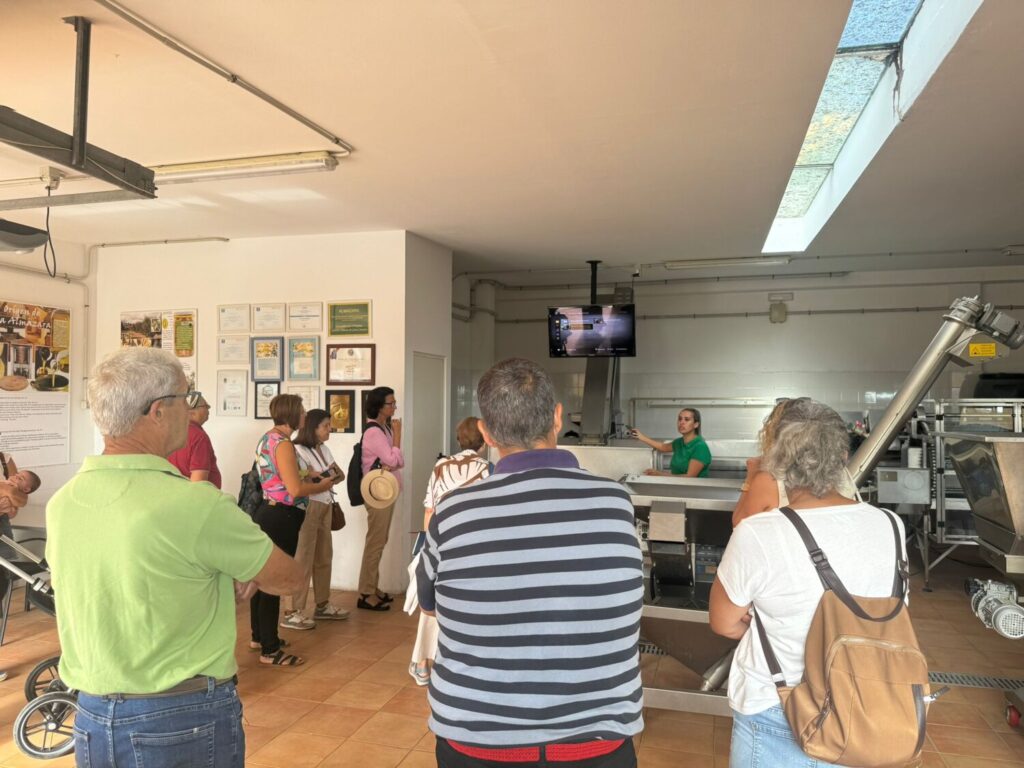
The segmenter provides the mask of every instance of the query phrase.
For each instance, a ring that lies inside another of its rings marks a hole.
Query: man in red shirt
[[[220,490],[221,478],[211,440],[201,426],[209,419],[210,407],[207,401],[201,397],[195,407],[190,410],[187,442],[184,446],[167,457],[168,461],[173,465],[187,478],[194,482],[208,481]]]

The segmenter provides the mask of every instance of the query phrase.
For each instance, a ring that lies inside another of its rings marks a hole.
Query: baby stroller
[[[55,656],[39,663],[27,677],[24,690],[28,703],[20,712],[14,722],[13,735],[18,748],[27,755],[37,759],[52,759],[72,752],[74,748],[73,723],[78,708],[76,691],[71,690],[60,680],[58,670],[60,656]],[[51,616],[55,616],[54,595],[48,579],[49,573],[44,560],[6,536],[0,535],[0,541],[27,561],[14,563],[0,555],[0,583],[3,587],[4,599],[3,627],[0,631],[0,643],[6,626],[11,595],[12,575],[26,583],[26,606],[34,606]],[[28,573],[18,563],[36,572]]]

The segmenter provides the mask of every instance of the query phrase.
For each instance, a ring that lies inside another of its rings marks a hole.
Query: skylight
[[[769,253],[805,250],[929,80],[983,0],[960,0],[956,3],[945,3],[934,0],[854,0],[838,47],[763,252]],[[899,58],[914,87],[902,81],[897,91],[896,63]],[[872,112],[856,143],[850,139],[866,111]],[[916,34],[914,49],[908,62],[907,37]],[[842,161],[845,171],[836,179],[836,165]],[[898,101],[898,110],[893,110],[894,98]]]

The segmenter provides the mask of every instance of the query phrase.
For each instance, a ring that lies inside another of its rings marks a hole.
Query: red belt
[[[500,762],[539,762],[542,758],[542,750],[546,760],[552,762],[568,762],[584,760],[609,754],[622,746],[625,740],[616,741],[602,740],[583,743],[560,743],[541,746],[492,749],[469,746],[448,740],[448,744],[456,751],[472,758]]]

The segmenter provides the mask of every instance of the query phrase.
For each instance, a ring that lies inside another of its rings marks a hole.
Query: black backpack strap
[[[898,528],[894,520],[890,520],[893,525],[897,542],[897,562],[896,567],[899,586],[894,582],[894,597],[901,597],[896,606],[888,615],[881,617],[873,617],[864,611],[847,589],[832,568],[826,556],[819,546],[805,523],[791,507],[781,507],[780,511],[796,529],[802,540],[825,590],[832,590],[849,610],[862,619],[877,622],[884,622],[893,619],[902,609],[904,604],[902,598],[905,588],[905,582],[899,574],[902,549]]]
[[[756,610],[755,609],[753,622],[756,626],[760,641],[761,647],[774,683],[778,689],[786,687],[786,681],[782,671],[781,666],[768,640],[766,632],[762,623]]]

